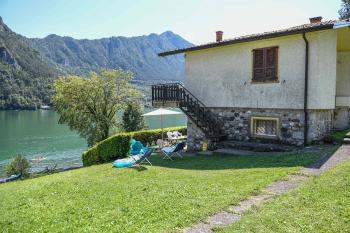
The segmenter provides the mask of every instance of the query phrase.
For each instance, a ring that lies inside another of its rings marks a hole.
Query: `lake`
[[[51,167],[56,164],[59,167],[82,165],[81,156],[82,152],[87,149],[86,140],[82,138],[75,132],[70,130],[67,125],[57,124],[59,116],[56,112],[49,110],[38,110],[36,111],[0,111],[0,177],[4,176],[4,167],[16,154],[24,154],[31,162],[33,171],[41,170],[47,166]],[[186,115],[176,115],[163,117],[163,123],[164,127],[182,126],[187,124]],[[160,128],[160,117],[146,117],[145,121],[148,128],[153,129]],[[147,113],[151,109],[146,109]]]

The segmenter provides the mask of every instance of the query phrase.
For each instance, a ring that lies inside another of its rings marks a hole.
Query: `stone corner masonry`
[[[264,142],[265,139],[253,137],[251,134],[251,117],[270,117],[279,119],[277,127],[278,133],[278,137],[275,139],[269,139],[269,142],[274,142],[289,145],[302,146],[304,143],[304,110],[278,109],[254,109],[232,108],[210,108],[210,110],[218,114],[225,123],[223,128],[228,140],[243,141]],[[333,110],[308,110],[308,122],[309,126],[308,133],[308,142],[320,141],[330,133],[332,126]],[[201,130],[192,122],[189,119],[188,124],[188,150],[197,151],[201,150],[204,143],[211,143]]]

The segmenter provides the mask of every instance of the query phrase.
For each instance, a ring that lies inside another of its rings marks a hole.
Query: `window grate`
[[[259,135],[269,135],[276,136],[276,121],[270,120],[257,120],[256,123],[256,134]]]
[[[252,136],[260,137],[258,136],[265,137],[277,137],[278,135],[278,119],[276,118],[272,118],[268,119],[264,118],[262,119],[258,117],[254,118],[253,116],[252,121]]]

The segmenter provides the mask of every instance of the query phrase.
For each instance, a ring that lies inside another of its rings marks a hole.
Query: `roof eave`
[[[333,28],[333,24],[329,24],[325,25],[321,25],[316,27],[300,29],[288,31],[280,32],[275,32],[267,34],[254,36],[245,38],[230,40],[220,42],[216,43],[202,45],[188,48],[180,49],[158,53],[159,54],[157,55],[162,57],[172,55],[179,54],[187,52],[200,50],[205,49],[218,47],[246,42],[248,42],[266,39],[274,38],[292,35],[309,32],[313,32],[323,30],[331,29]]]

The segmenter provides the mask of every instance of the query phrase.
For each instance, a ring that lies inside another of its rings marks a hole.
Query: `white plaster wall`
[[[308,108],[313,109],[335,109],[336,78],[337,62],[337,34],[336,30],[329,30],[310,34],[307,37],[309,41],[310,45],[309,61],[310,65],[309,74],[309,97]]]
[[[337,59],[337,76],[336,95],[338,97],[350,97],[350,51],[345,51],[347,52],[338,52]]]
[[[185,85],[190,91],[209,107],[230,107],[253,108],[283,108],[302,109],[304,96],[304,78],[305,44],[301,34],[296,36],[285,37],[274,39],[251,42],[198,51],[190,52],[186,54],[185,70]],[[329,109],[334,108],[335,97],[336,51],[336,33],[330,30],[325,32],[308,34],[310,38],[310,85],[310,99],[309,104],[310,108],[321,109]],[[278,46],[279,50],[278,83],[256,84],[251,83],[252,75],[252,50],[258,48],[271,46]]]
[[[345,52],[338,52],[337,57],[337,73],[336,96],[336,104],[337,108],[335,113],[334,124],[335,129],[345,129],[349,127],[349,118],[350,96],[350,50]]]

